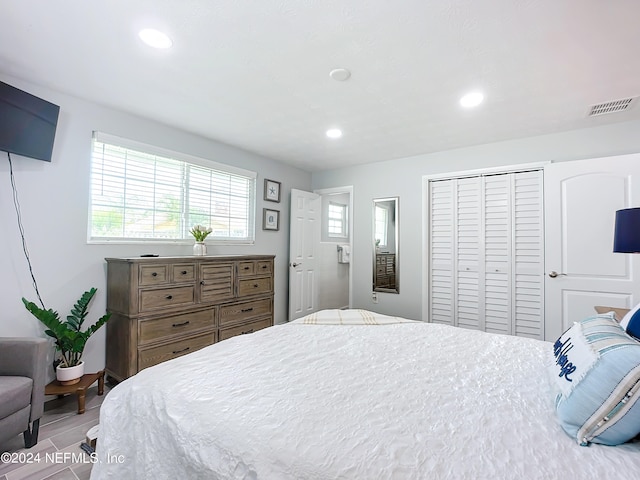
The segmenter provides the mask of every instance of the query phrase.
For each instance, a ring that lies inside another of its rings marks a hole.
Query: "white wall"
[[[48,163],[12,155],[14,173],[18,191],[27,245],[40,292],[47,308],[52,308],[64,316],[83,292],[94,285],[99,290],[92,304],[88,321],[92,321],[105,312],[106,265],[104,257],[127,257],[153,252],[163,255],[189,255],[192,251],[192,244],[146,246],[142,244],[106,245],[87,244],[87,224],[89,189],[90,153],[92,131],[96,130],[239,167],[257,172],[256,241],[254,246],[209,246],[209,254],[275,254],[275,322],[280,323],[286,321],[288,306],[289,193],[291,188],[311,190],[311,174],[284,164],[154,122],[4,76],[1,80],[61,106],[52,162]],[[27,312],[21,301],[22,296],[38,304],[23,252],[12,199],[8,160],[5,152],[0,152],[0,271],[3,277],[0,292],[0,336],[44,336],[42,325]],[[89,339],[85,353],[88,371],[95,371],[104,367],[106,328]],[[263,201],[263,181],[265,177],[282,182],[282,201],[278,204]],[[280,231],[262,231],[262,208],[267,206],[281,211]]]
[[[319,244],[318,254],[320,260],[318,264],[318,309],[330,309],[341,308],[349,305],[349,270],[350,264],[338,263],[338,258],[337,243],[323,242]]]
[[[330,193],[318,192],[322,194],[321,203],[321,233],[318,246],[318,270],[317,274],[318,294],[318,309],[334,309],[349,306],[349,272],[350,264],[338,263],[338,254],[337,245],[349,245],[351,233],[347,227],[347,237],[334,238],[328,236],[328,213],[329,203],[333,202],[347,206],[347,211],[350,211],[350,194],[342,192]]]
[[[354,225],[352,240],[353,248],[351,267],[353,271],[353,308],[365,308],[383,313],[399,315],[414,319],[422,319],[422,296],[425,289],[422,283],[423,246],[422,229],[422,176],[431,174],[462,171],[482,168],[551,161],[566,161],[640,152],[640,120],[555,134],[489,144],[317,173],[313,175],[313,189],[320,189],[347,184],[354,185],[353,215]],[[377,198],[399,196],[399,256],[400,294],[378,293],[379,303],[373,305],[371,292],[372,264],[372,199]]]

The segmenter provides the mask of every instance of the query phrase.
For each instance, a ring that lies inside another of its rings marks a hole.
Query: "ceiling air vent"
[[[595,116],[613,113],[621,112],[629,109],[632,104],[637,97],[628,98],[604,103],[591,106],[589,111],[588,116]]]

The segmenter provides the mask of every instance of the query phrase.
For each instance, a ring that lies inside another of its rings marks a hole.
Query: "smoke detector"
[[[351,75],[350,71],[344,68],[339,68],[332,70],[329,74],[329,76],[333,79],[337,81],[345,81],[349,79]]]
[[[633,97],[607,102],[590,106],[589,112],[587,116],[597,116],[607,114],[620,112],[628,110],[634,102],[638,97]]]

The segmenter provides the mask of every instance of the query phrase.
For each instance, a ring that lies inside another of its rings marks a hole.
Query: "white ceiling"
[[[638,102],[627,112],[587,118],[589,105],[640,95],[640,0],[183,0],[0,0],[0,72],[146,117],[312,171],[391,159],[491,142],[631,120],[640,118]],[[161,29],[171,36],[175,45],[168,51],[151,50],[138,39],[137,32],[146,26]],[[464,110],[457,104],[460,96],[473,88],[485,91],[485,103],[475,110]],[[333,68],[348,68],[353,74],[347,82],[337,82],[327,75]],[[345,132],[340,140],[326,139],[325,130],[336,125]]]

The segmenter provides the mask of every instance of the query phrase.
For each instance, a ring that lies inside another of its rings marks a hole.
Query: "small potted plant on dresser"
[[[65,321],[60,320],[59,313],[51,309],[44,309],[39,307],[34,303],[22,298],[25,308],[47,327],[46,334],[55,340],[56,349],[61,353],[56,369],[56,377],[62,385],[71,385],[79,382],[84,372],[84,364],[82,356],[86,343],[92,334],[105,324],[110,317],[110,313],[105,314],[86,330],[82,331],[82,326],[87,315],[89,305],[98,289],[93,288],[85,292],[75,304],[71,310]]]

